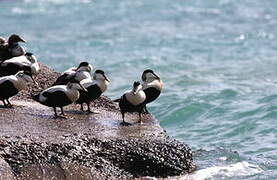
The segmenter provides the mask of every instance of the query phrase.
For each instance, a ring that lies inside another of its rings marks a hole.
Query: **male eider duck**
[[[11,58],[14,57],[20,56],[25,54],[25,49],[18,44],[20,42],[26,42],[23,38],[16,34],[14,34],[9,37],[7,42],[3,43],[2,44],[0,47],[0,61],[3,61]]]
[[[91,65],[87,62],[81,62],[77,68],[75,67],[69,68],[68,70],[64,71],[62,75],[59,77],[58,78],[53,85],[65,85],[69,82],[72,77],[75,77],[76,80],[80,82],[81,80],[86,79],[91,79],[91,73],[93,69]]]
[[[14,57],[10,59],[0,63],[0,74],[3,75],[11,75],[15,74],[19,71],[28,69],[33,75],[39,74],[38,73],[40,69],[40,68],[36,58],[33,54],[28,52],[25,55],[17,57]]]
[[[148,112],[146,108],[146,104],[150,103],[157,99],[159,96],[163,88],[163,83],[159,76],[152,71],[154,70],[148,69],[144,71],[141,78],[143,82],[142,87],[142,88],[146,95],[145,107],[144,108],[145,112],[148,113]]]
[[[119,105],[122,116],[123,122],[122,121],[121,125],[130,125],[130,123],[125,122],[124,115],[127,112],[138,112],[139,114],[139,123],[142,123],[141,116],[141,114],[145,105],[146,96],[144,92],[140,83],[138,82],[134,82],[132,90],[130,91],[125,92],[119,101]]]
[[[34,100],[44,105],[49,107],[53,107],[55,115],[55,118],[60,117],[65,118],[65,114],[63,110],[63,107],[75,102],[79,99],[79,95],[80,95],[78,90],[81,90],[86,91],[86,89],[81,85],[79,81],[73,79],[66,85],[56,85],[51,87],[44,90],[38,94],[32,97]],[[61,110],[61,114],[59,117],[57,114],[56,109],[58,106]]]
[[[36,83],[32,77],[31,73],[26,71],[20,71],[15,75],[5,76],[0,78],[0,101],[1,99],[4,104],[4,107],[12,107],[11,102],[10,104],[9,98],[17,94],[18,94],[18,92],[26,88],[28,82],[32,82]],[[6,103],[5,101],[6,99]]]
[[[96,70],[93,76],[93,79],[85,79],[80,82],[87,90],[87,92],[82,91],[80,92],[80,96],[76,103],[81,105],[81,111],[84,111],[83,107],[83,103],[86,103],[87,105],[87,111],[88,113],[92,113],[92,111],[90,109],[90,102],[91,102],[100,97],[102,93],[103,93],[106,91],[110,81],[106,76],[103,70]]]

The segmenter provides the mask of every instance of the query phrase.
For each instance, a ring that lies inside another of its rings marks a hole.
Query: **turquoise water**
[[[277,169],[277,67],[277,1],[273,0],[260,1],[246,0],[233,1],[229,0],[186,0],[161,0],[157,1],[141,0],[132,1],[122,0],[118,1],[112,0],[107,1],[93,0],[0,0],[0,36],[7,36],[12,33],[20,34],[29,41],[24,47],[35,54],[39,60],[59,71],[63,71],[83,60],[89,61],[97,68],[104,69],[113,82],[105,94],[112,98],[120,96],[122,92],[129,88],[133,81],[139,79],[142,71],[147,68],[155,70],[161,77],[165,85],[164,90],[160,98],[149,106],[150,111],[159,119],[161,124],[170,135],[191,145],[195,153],[195,160],[200,170],[190,177],[197,179],[277,179]]]

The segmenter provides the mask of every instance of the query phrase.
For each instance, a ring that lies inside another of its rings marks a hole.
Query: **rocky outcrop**
[[[13,109],[0,108],[0,126],[2,127],[0,133],[0,175],[5,175],[6,179],[11,179],[15,176],[18,179],[105,179],[132,178],[148,176],[161,177],[176,176],[193,171],[195,168],[192,158],[192,153],[189,146],[173,139],[169,138],[153,116],[144,114],[143,117],[143,125],[136,124],[137,118],[137,114],[128,114],[126,120],[135,124],[131,126],[120,126],[121,116],[118,110],[118,105],[114,103],[108,98],[103,96],[91,105],[99,113],[93,114],[87,114],[80,112],[76,104],[65,107],[68,119],[54,119],[53,113],[52,109],[43,106],[29,99],[31,93],[35,93],[51,85],[59,74],[41,64],[42,68],[41,73],[35,78],[40,86],[30,86],[29,90],[22,92],[11,100],[14,105]]]

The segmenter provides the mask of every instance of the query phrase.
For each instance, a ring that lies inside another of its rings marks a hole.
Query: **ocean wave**
[[[171,177],[168,179],[173,180],[215,180],[224,179],[228,178],[228,179],[232,178],[237,179],[243,179],[250,176],[259,174],[265,172],[262,168],[257,165],[250,163],[246,161],[241,161],[243,162],[240,162],[224,166],[215,166],[199,170],[191,174],[189,174],[177,177]],[[157,180],[157,178],[149,177],[145,177],[145,179],[153,180]]]
[[[243,162],[240,162],[224,166],[217,166],[211,167],[204,169],[199,170],[194,173],[190,175],[184,176],[185,177],[178,179],[181,180],[186,180],[190,179],[195,180],[217,179],[221,179],[225,177],[235,177],[242,178],[246,176],[249,176],[261,173],[263,172],[263,169],[258,166],[259,165],[252,164],[246,161],[241,161]]]

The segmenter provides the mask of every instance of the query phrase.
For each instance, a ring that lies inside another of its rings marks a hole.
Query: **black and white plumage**
[[[124,115],[127,112],[138,112],[139,114],[139,123],[142,123],[141,116],[141,114],[145,105],[146,96],[144,92],[140,83],[138,82],[134,82],[132,90],[125,92],[121,97],[119,101],[119,105],[122,116],[123,122],[120,124],[125,125],[130,125],[129,123],[125,122]]]
[[[4,61],[13,57],[15,57],[20,56],[25,54],[25,49],[18,44],[20,42],[26,42],[23,38],[16,34],[12,34],[8,39],[8,41],[7,42],[3,42],[4,38],[1,39],[2,43],[0,45],[0,61]]]
[[[145,107],[144,108],[145,112],[148,113],[148,112],[146,108],[146,104],[150,103],[157,99],[159,96],[163,88],[163,83],[159,76],[152,71],[154,70],[148,69],[144,71],[141,78],[143,82],[142,87],[142,88],[146,95]]]
[[[10,107],[12,106],[9,100],[9,98],[17,94],[18,94],[18,92],[26,88],[28,82],[35,82],[30,72],[19,71],[16,75],[5,76],[0,78],[0,100],[4,103],[4,107]],[[5,101],[6,99],[6,103]]]
[[[62,75],[59,77],[58,78],[53,85],[66,85],[74,76],[75,80],[79,81],[79,82],[84,79],[91,79],[91,75],[93,68],[88,62],[81,62],[77,68],[75,67],[69,68],[68,70],[64,71]]]
[[[55,115],[55,117],[65,117],[64,110],[63,112],[63,107],[75,102],[79,99],[79,95],[80,95],[78,90],[81,90],[86,91],[86,89],[77,81],[73,79],[66,85],[56,85],[46,89],[39,93],[39,94],[32,96],[33,99],[38,102],[44,105],[49,107],[53,107]],[[61,116],[58,116],[57,113],[56,108],[60,106],[61,112]]]
[[[103,93],[106,91],[110,81],[106,76],[103,70],[97,70],[94,72],[93,79],[85,79],[80,82],[87,90],[87,92],[82,91],[80,92],[80,96],[76,103],[81,105],[81,110],[84,111],[83,104],[84,103],[88,104],[87,105],[87,112],[90,113],[91,113],[90,106],[90,102],[91,102],[100,97],[102,93]]]
[[[0,73],[2,76],[5,75],[11,75],[15,74],[19,71],[23,70],[27,70],[31,72],[34,75],[39,73],[40,68],[36,58],[33,54],[28,52],[29,53],[25,53],[25,55],[12,58],[0,63]]]

